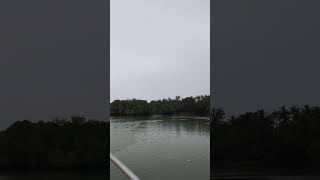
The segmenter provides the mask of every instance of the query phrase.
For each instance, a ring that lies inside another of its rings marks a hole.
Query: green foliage
[[[213,152],[212,156],[213,168],[230,168],[237,164],[243,167],[243,163],[253,163],[252,167],[293,168],[320,168],[320,107],[312,107],[308,106],[300,107],[293,106],[289,108],[283,107],[270,113],[266,113],[262,110],[255,112],[247,112],[236,117],[224,118],[224,114],[222,110],[214,109],[211,114],[212,120],[211,130],[214,136],[212,147]]]
[[[40,121],[35,123],[25,120],[16,122],[7,129],[1,132],[0,133],[0,168],[3,169],[65,169],[80,169],[105,170],[109,165],[108,159],[109,143],[109,123],[95,120],[88,120],[82,117],[72,117],[71,120],[61,119],[54,119],[53,121],[47,122]]]
[[[116,100],[111,103],[111,107],[110,111],[112,115],[146,115],[151,114],[151,108],[148,103],[147,101],[143,100],[132,99],[130,100]]]
[[[148,103],[147,101],[143,100],[132,99],[126,100],[116,100],[111,103],[111,110],[110,108],[111,115],[144,115],[159,114],[163,115],[184,114],[191,114],[204,116],[208,116],[210,111],[210,96],[201,96],[181,98],[178,95],[175,99],[171,99],[171,98],[159,100],[152,101]]]

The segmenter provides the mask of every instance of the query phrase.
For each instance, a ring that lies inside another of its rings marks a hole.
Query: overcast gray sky
[[[0,1],[0,97],[0,129],[7,127],[17,120],[48,120],[57,116],[62,117],[68,117],[72,115],[80,115],[101,120],[106,120],[106,103],[107,91],[109,84],[107,80],[107,49],[108,19],[106,15],[107,9],[106,1],[68,0],[59,1],[45,0],[34,0],[30,1],[20,0],[13,1]]]
[[[147,100],[174,97],[178,95],[184,97],[210,93],[210,4],[210,0],[111,0],[111,47],[110,51],[111,69],[110,80],[111,100],[117,99],[138,98]]]
[[[261,108],[271,111],[283,105],[301,105],[305,104],[316,105],[320,105],[320,85],[319,81],[320,73],[320,23],[319,19],[320,15],[320,1],[290,0],[218,0],[214,2],[212,11],[214,15],[213,46],[214,47],[211,72],[212,76],[211,83],[213,95],[213,102],[215,107],[223,107],[229,114],[240,113],[247,111],[254,111]]]

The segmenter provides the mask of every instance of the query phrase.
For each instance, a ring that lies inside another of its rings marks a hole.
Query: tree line
[[[8,128],[0,132],[0,169],[3,170],[42,170],[40,169],[59,170],[101,170],[105,171],[109,166],[108,152],[109,150],[109,122],[94,120],[88,120],[82,117],[72,117],[69,120],[60,118],[57,118],[51,121],[46,122],[42,121],[35,122],[31,122],[27,120],[17,121]]]
[[[320,168],[320,107],[316,106],[310,106],[306,105],[302,107],[293,106],[289,107],[284,106],[267,114],[264,110],[259,110],[255,112],[247,112],[239,115],[226,118],[224,111],[218,108],[211,111],[211,129],[213,141],[212,142],[212,153],[211,160],[213,169],[235,168],[248,167],[255,168],[259,167],[264,168],[278,168],[307,169]]]
[[[176,96],[175,99],[167,98],[160,100],[154,100],[149,102],[145,100],[134,99],[120,100],[114,100],[111,104],[110,110],[110,114],[114,116],[117,115],[151,115],[155,114],[164,115],[187,114],[194,115],[209,116],[210,112],[210,95],[201,95],[201,96],[181,98],[180,96]]]

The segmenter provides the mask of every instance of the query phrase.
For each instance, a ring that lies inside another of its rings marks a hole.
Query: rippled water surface
[[[153,116],[151,117],[124,117],[111,119],[110,130],[111,140],[110,144],[111,152],[116,156],[143,180],[177,180],[181,179],[188,180],[208,180],[210,176],[209,166],[210,164],[210,141],[209,122],[201,118],[193,117],[175,117]],[[110,176],[112,180],[128,180],[111,162],[110,167]]]

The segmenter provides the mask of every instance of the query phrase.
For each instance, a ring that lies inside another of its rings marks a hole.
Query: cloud
[[[210,58],[210,33],[209,0],[175,0],[171,1],[157,0],[140,0],[136,1],[124,0],[111,0],[111,99],[140,98],[148,100],[167,97],[173,97],[177,95],[184,96],[188,96],[200,94],[209,94],[210,89]]]

